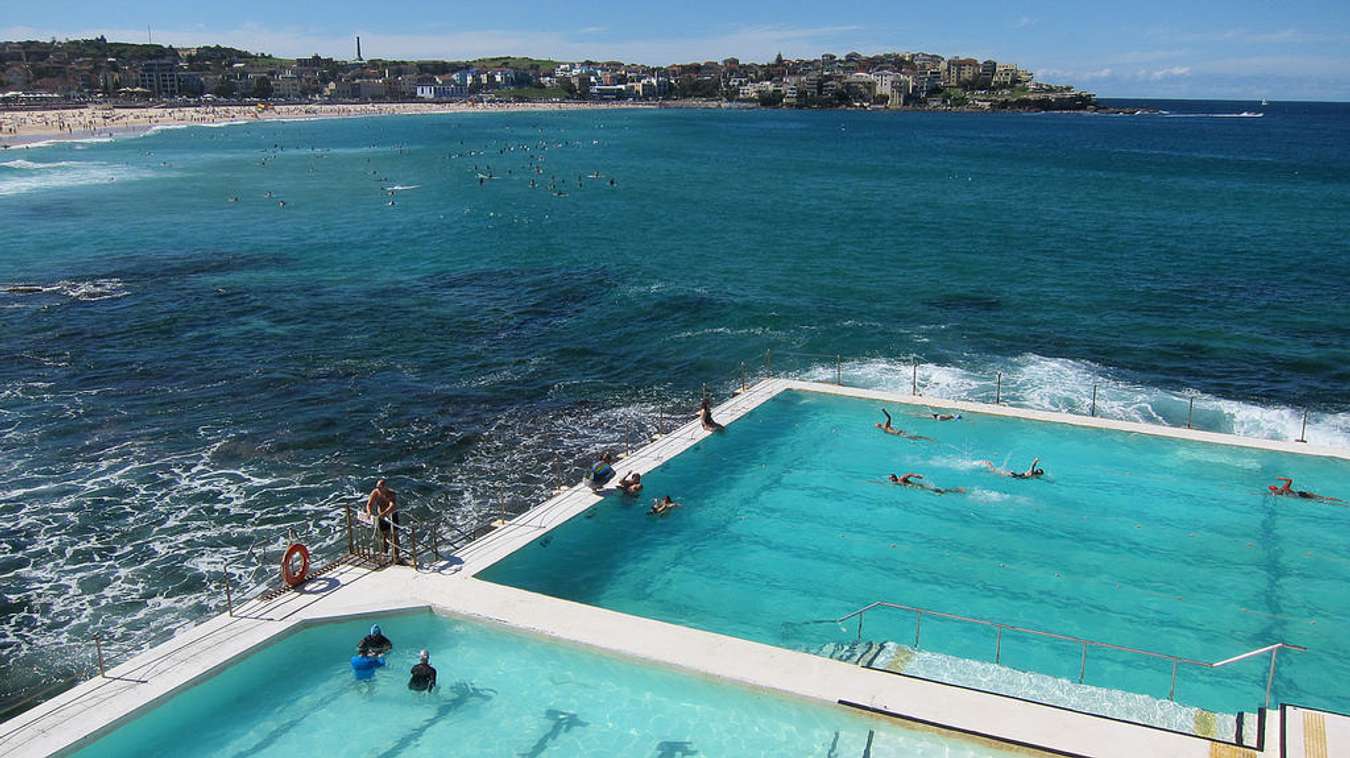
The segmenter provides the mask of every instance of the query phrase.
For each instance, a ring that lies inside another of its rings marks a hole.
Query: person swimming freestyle
[[[1009,478],[1018,479],[1033,479],[1042,477],[1045,473],[1043,469],[1039,467],[1039,457],[1033,459],[1032,463],[1026,470],[1021,472],[998,468],[990,461],[979,461],[983,464],[993,473]]]
[[[940,488],[924,480],[924,475],[910,472],[900,477],[893,473],[888,477],[891,483],[913,488],[925,490],[938,495],[949,494],[961,494],[966,492],[966,488]]]
[[[1329,496],[1325,496],[1305,490],[1294,490],[1292,487],[1292,479],[1287,477],[1276,477],[1276,481],[1284,483],[1280,486],[1272,485],[1268,486],[1268,490],[1275,496],[1285,496],[1294,497],[1322,502],[1334,502],[1338,503],[1343,502],[1341,499]]]
[[[875,424],[875,427],[887,434],[913,440],[921,440],[932,441],[932,438],[908,433],[901,429],[894,427],[892,418],[887,409],[881,408],[882,412],[885,418],[885,422]]]

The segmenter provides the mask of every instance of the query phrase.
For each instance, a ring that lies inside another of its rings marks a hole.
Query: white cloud
[[[1036,23],[1036,20],[1027,16],[1021,16],[1014,22],[1013,27],[1019,29],[1030,27]]]
[[[1175,66],[1166,68],[1151,70],[1140,70],[1137,77],[1154,81],[1179,77],[1185,77],[1190,76],[1192,68],[1188,66]]]

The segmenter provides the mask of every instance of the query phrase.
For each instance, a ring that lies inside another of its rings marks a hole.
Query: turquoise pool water
[[[887,600],[1214,662],[1278,640],[1305,645],[1310,652],[1281,655],[1274,699],[1341,710],[1350,705],[1350,559],[1344,550],[1350,509],[1264,494],[1275,476],[1292,476],[1297,487],[1350,499],[1350,462],[1334,459],[1277,453],[973,414],[946,423],[918,416],[924,409],[890,406],[897,426],[934,439],[914,442],[875,430],[882,404],[794,390],[780,395],[650,474],[641,504],[614,496],[481,573],[481,578],[595,605],[811,652],[855,636],[857,627],[828,622],[875,600]],[[1176,699],[1215,711],[1251,710],[1262,703],[1267,657],[1216,670],[1181,667]],[[1164,662],[1093,649],[1087,660],[1086,683],[1167,698],[1171,668]],[[1073,644],[1009,635],[1003,641],[1003,664],[1077,680],[1081,651]],[[994,631],[950,622],[924,621],[922,648],[985,661],[994,657]],[[864,640],[913,643],[914,616],[884,610],[867,616]],[[943,488],[965,487],[967,493],[939,495],[886,484],[886,475],[914,471]],[[979,460],[1021,470],[1038,455],[1048,476],[1023,482],[991,474]],[[669,493],[685,506],[660,520],[644,514],[648,498]]]
[[[79,756],[207,755],[216,756],[291,755],[366,756],[661,756],[861,756],[868,747],[872,756],[981,756],[1001,754],[988,745],[902,727],[897,721],[828,705],[789,699],[613,657],[487,625],[416,612],[379,620],[396,647],[371,684],[355,682],[347,660],[371,621],[338,622],[307,629],[253,654],[80,751]],[[427,647],[438,670],[439,689],[431,694],[414,693],[405,686],[419,647]]]

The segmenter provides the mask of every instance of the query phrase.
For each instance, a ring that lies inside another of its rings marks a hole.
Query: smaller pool
[[[1002,756],[994,745],[906,727],[902,722],[826,704],[788,698],[614,657],[480,623],[450,619],[430,613],[412,613],[378,620],[396,647],[372,683],[355,682],[347,660],[372,621],[336,622],[303,630],[244,659],[119,728],[77,754],[83,756],[159,755],[504,756],[866,756]],[[408,671],[421,647],[428,648],[440,682],[439,690],[426,695],[407,689]]]

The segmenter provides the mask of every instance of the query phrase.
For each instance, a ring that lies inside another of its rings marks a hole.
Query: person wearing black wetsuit
[[[393,646],[391,641],[383,634],[378,624],[371,626],[370,633],[358,643],[358,653],[362,655],[369,655],[382,656],[391,650]]]
[[[423,649],[419,655],[419,663],[411,668],[410,679],[408,685],[409,689],[416,691],[429,691],[436,686],[436,669],[429,664],[429,652]]]

